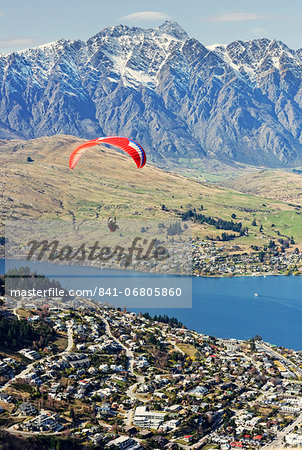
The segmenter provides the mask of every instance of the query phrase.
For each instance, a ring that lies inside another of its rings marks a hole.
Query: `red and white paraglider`
[[[124,137],[112,136],[107,136],[88,141],[74,149],[70,156],[69,161],[69,165],[70,169],[74,169],[74,168],[80,159],[83,154],[91,147],[102,144],[107,144],[118,148],[124,151],[132,157],[138,168],[142,168],[146,163],[146,155],[144,150],[141,145],[134,141],[130,139]]]

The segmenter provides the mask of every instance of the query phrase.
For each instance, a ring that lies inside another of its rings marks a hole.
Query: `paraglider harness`
[[[115,232],[115,231],[120,228],[119,227],[116,222],[116,216],[114,219],[109,217],[107,222],[107,226],[111,232]]]

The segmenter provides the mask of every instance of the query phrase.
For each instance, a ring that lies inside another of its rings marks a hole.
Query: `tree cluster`
[[[146,313],[142,314],[142,316],[151,321],[155,321],[165,323],[170,325],[173,327],[181,328],[184,326],[183,325],[178,319],[174,317],[170,317],[166,315],[156,315],[152,317],[151,316],[147,311]]]
[[[180,215],[183,221],[191,219],[195,222],[203,224],[206,223],[213,226],[217,229],[230,230],[240,233],[242,236],[247,230],[243,228],[241,222],[235,222],[232,220],[225,220],[220,218],[216,219],[210,216],[207,216],[203,214],[197,213],[191,210],[188,210]]]

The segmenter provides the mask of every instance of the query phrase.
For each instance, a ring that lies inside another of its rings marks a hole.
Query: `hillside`
[[[85,138],[112,134],[130,136],[149,149],[149,160],[161,167],[173,166],[182,163],[180,167],[207,172],[218,162],[231,165],[237,163],[269,167],[293,167],[301,164],[302,94],[302,52],[293,50],[280,41],[261,39],[233,42],[227,45],[206,46],[191,37],[175,22],[167,21],[156,29],[144,29],[122,25],[104,29],[85,42],[79,40],[69,41],[63,39],[35,48],[0,56],[0,138],[28,139],[59,134],[75,135]]]
[[[113,150],[90,149],[72,172],[68,167],[68,159],[72,149],[82,141],[74,137],[61,135],[24,141],[17,140],[0,141],[0,169],[1,183],[0,212],[2,225],[6,219],[35,218],[39,219],[58,218],[66,220],[81,219],[106,219],[114,214],[119,218],[154,218],[161,221],[168,217],[180,217],[180,213],[196,209],[197,213],[228,221],[232,220],[230,215],[235,214],[234,222],[241,222],[243,227],[249,227],[249,236],[236,237],[229,245],[240,244],[244,250],[252,244],[262,245],[278,235],[293,236],[297,243],[302,243],[302,231],[299,225],[301,212],[299,207],[291,206],[288,202],[260,197],[253,194],[244,194],[212,184],[199,182],[157,168],[147,163],[143,170],[138,170],[130,158]],[[205,223],[193,225],[194,235],[203,238],[208,235],[214,238],[225,231]],[[263,231],[259,233],[259,227],[262,223]],[[252,226],[252,221],[256,219],[256,225]],[[33,161],[27,162],[29,156]]]
[[[223,185],[228,188],[234,189],[240,192],[274,199],[302,206],[302,175],[296,173],[279,170],[259,170],[256,172],[251,172],[223,182]]]

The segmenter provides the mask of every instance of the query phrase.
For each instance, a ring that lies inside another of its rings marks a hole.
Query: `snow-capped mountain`
[[[61,133],[76,135],[85,138],[116,134],[128,136],[142,143],[153,160],[199,157],[209,157],[272,166],[295,164],[302,159],[302,50],[294,51],[281,42],[264,39],[205,47],[195,39],[189,38],[186,32],[175,22],[167,21],[158,28],[145,30],[122,25],[105,29],[86,42],[61,40],[32,49],[0,56],[0,138],[30,138]]]

